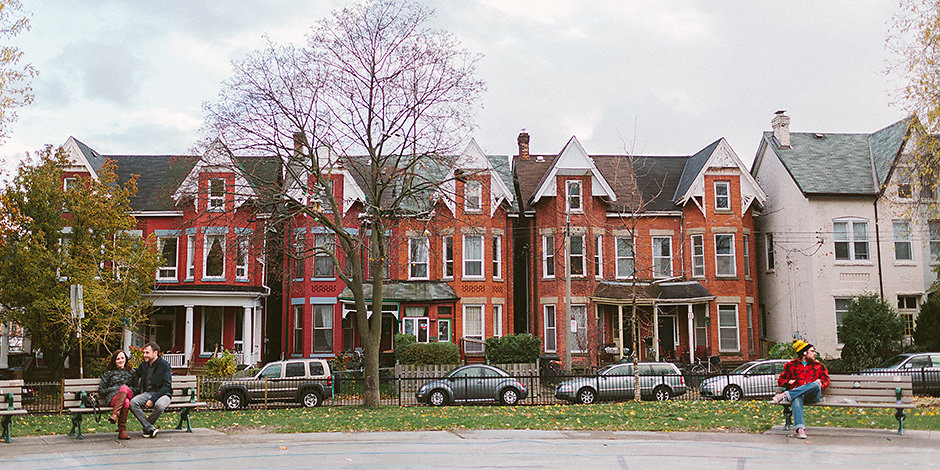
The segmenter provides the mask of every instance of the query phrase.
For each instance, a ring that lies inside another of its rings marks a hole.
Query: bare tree
[[[365,357],[365,406],[379,405],[378,373],[383,291],[383,267],[388,258],[387,231],[396,218],[429,218],[427,202],[441,186],[441,176],[428,168],[448,167],[456,143],[471,129],[474,106],[483,91],[483,83],[474,77],[478,57],[464,50],[450,34],[427,27],[434,12],[418,4],[393,0],[376,0],[336,11],[314,26],[304,46],[270,44],[234,65],[234,75],[225,82],[217,104],[207,105],[209,137],[220,136],[235,152],[278,157],[284,166],[283,181],[252,182],[258,194],[258,211],[269,213],[274,224],[304,216],[329,229],[347,261],[343,266],[330,245],[297,252],[296,256],[329,255],[337,268],[336,275],[349,287],[355,300],[356,317]],[[332,175],[340,173],[355,180],[362,194],[344,192],[341,199],[331,189]],[[369,303],[375,306],[376,315],[369,315]],[[358,220],[350,220],[347,213],[358,213]],[[347,230],[352,223],[359,224],[360,230]],[[371,285],[371,294],[367,299],[365,285]]]

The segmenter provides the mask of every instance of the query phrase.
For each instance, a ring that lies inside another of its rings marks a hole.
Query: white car
[[[780,359],[749,361],[726,374],[707,378],[700,385],[700,394],[707,398],[722,398],[727,400],[736,401],[744,398],[765,397],[773,395],[777,386],[777,379],[783,371],[784,365],[790,360]]]

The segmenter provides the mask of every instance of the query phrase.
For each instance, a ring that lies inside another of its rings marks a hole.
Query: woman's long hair
[[[116,358],[118,354],[125,354],[125,364],[123,368],[125,370],[130,370],[130,359],[126,352],[121,349],[116,349],[111,355],[109,361],[107,370],[115,370],[119,368],[116,365]]]

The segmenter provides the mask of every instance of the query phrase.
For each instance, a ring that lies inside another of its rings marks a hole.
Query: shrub
[[[394,337],[394,352],[396,361],[400,363],[404,363],[404,356],[405,352],[411,345],[416,343],[416,338],[414,335],[396,334]]]
[[[931,296],[926,302],[922,304],[917,319],[914,334],[914,343],[918,349],[925,351],[940,351],[940,300]]]
[[[847,370],[859,370],[876,366],[888,358],[897,354],[901,349],[901,344],[904,334],[904,324],[894,308],[883,299],[874,294],[866,294],[852,300],[847,313],[843,316],[842,324],[838,329],[839,340],[844,343],[842,354],[843,367]]]
[[[420,364],[425,365],[448,364],[457,364],[459,361],[459,349],[455,343],[447,342],[417,343],[413,342],[403,347],[400,343],[396,347],[396,354],[401,364]]]
[[[222,354],[208,359],[206,363],[205,376],[210,377],[232,377],[236,371],[236,365],[235,356],[230,352],[226,350],[223,350]]]
[[[524,333],[490,338],[487,339],[485,349],[487,362],[497,364],[520,363],[533,363],[538,360],[541,349],[541,340],[528,333]]]
[[[767,357],[769,359],[791,359],[795,358],[796,353],[791,342],[780,342],[772,346],[768,352]]]

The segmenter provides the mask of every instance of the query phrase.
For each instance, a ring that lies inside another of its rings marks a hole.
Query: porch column
[[[243,323],[243,362],[246,364],[251,364],[252,341],[253,337],[252,327],[253,323],[253,307],[249,306],[244,306]]]
[[[0,332],[0,368],[5,369],[9,367],[8,363],[9,347],[9,323],[4,321],[0,327],[1,331]]]
[[[194,305],[187,305],[185,306],[184,351],[185,356],[184,363],[188,366],[192,365],[190,363],[193,354],[194,340],[193,338],[194,334],[193,326],[194,320]]]
[[[694,352],[695,348],[694,335],[694,317],[693,308],[692,304],[687,304],[688,330],[690,363],[694,363]]]
[[[618,334],[619,348],[618,355],[620,360],[624,359],[623,352],[624,345],[623,342],[623,305],[618,305],[618,317],[619,321],[618,328]]]
[[[251,365],[261,362],[262,340],[262,322],[263,310],[260,306],[255,308],[253,335],[253,339],[252,344],[253,348]]]
[[[659,361],[660,350],[659,345],[659,338],[658,315],[658,307],[654,301],[653,306],[653,339],[654,355],[655,361]]]

